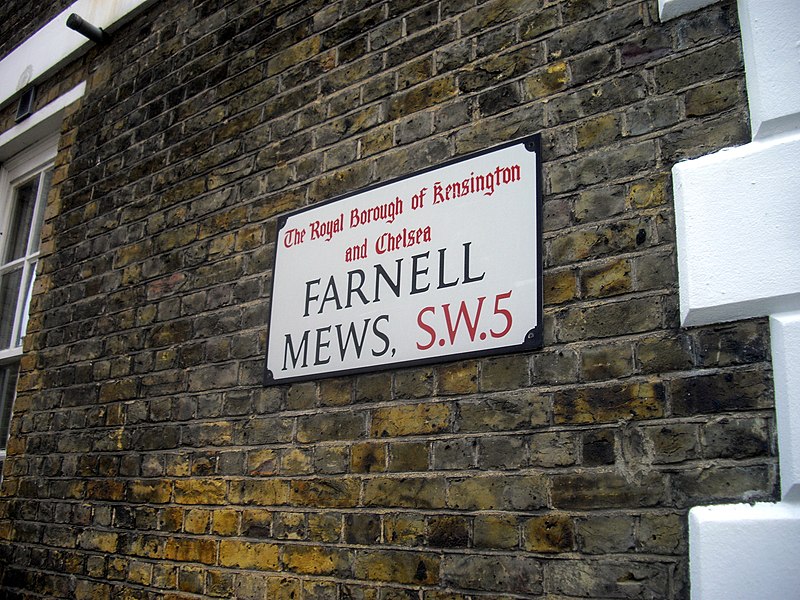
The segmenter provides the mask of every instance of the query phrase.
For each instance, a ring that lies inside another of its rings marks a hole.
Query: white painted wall
[[[693,508],[689,516],[690,572],[691,595],[694,600],[800,599],[800,204],[800,3],[796,0],[738,0],[751,119],[753,143],[679,164],[673,170],[675,197],[681,315],[684,326],[770,315],[770,325],[782,496],[782,501],[772,504],[710,506]],[[659,6],[670,4],[668,17],[674,17],[682,6],[691,11],[695,0],[662,0]]]

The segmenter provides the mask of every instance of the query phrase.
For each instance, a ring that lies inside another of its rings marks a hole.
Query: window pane
[[[28,253],[30,254],[38,251],[40,243],[41,230],[43,222],[43,215],[47,200],[47,196],[50,190],[53,173],[52,167],[42,174],[42,179],[39,208],[35,219],[33,223],[30,239],[31,241]]]
[[[25,296],[22,298],[23,306],[23,313],[20,322],[19,331],[18,329],[14,345],[17,346],[22,346],[22,339],[26,332],[31,298],[33,291],[33,286],[36,274],[36,260],[30,264],[28,270]]]
[[[18,268],[13,271],[3,274],[0,278],[0,349],[5,349],[10,347],[22,275],[22,268]]]
[[[11,219],[9,225],[9,236],[6,248],[4,262],[9,262],[26,255],[27,244],[33,221],[37,195],[39,178],[38,176],[16,187],[13,192]]]
[[[8,436],[10,417],[15,394],[18,370],[19,363],[11,363],[13,364],[0,365],[0,448],[5,448]]]

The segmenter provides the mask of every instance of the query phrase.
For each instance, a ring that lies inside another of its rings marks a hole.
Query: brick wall
[[[735,2],[724,2],[661,25],[654,1],[441,0],[434,2],[303,1],[270,3],[164,0],[116,33],[114,43],[86,60],[87,94],[64,124],[56,189],[52,192],[0,500],[0,546],[5,594],[13,598],[265,598],[326,599],[687,598],[686,510],[697,503],[773,499],[777,482],[767,324],[761,320],[685,330],[678,325],[673,215],[668,173],[675,161],[749,140]],[[261,385],[277,216],[291,210],[537,131],[544,137],[545,342],[541,351],[265,388]]]

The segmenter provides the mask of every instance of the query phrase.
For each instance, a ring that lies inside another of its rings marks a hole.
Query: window
[[[9,159],[0,168],[0,452],[5,448],[12,406],[15,393],[23,338],[25,334],[39,251],[42,224],[47,197],[51,184],[56,147],[55,139],[51,138],[39,143]]]

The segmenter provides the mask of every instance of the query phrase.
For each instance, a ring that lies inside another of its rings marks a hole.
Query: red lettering
[[[431,241],[431,229],[429,225],[424,228],[420,228],[408,230],[404,227],[399,233],[392,233],[386,232],[382,234],[376,239],[375,246],[375,252],[379,255],[399,250],[403,248],[408,248],[423,243]]]
[[[480,330],[479,325],[481,321],[483,306],[487,296],[476,297],[476,305],[471,305],[470,301],[460,301],[456,306],[449,303],[441,304],[442,312],[437,314],[437,307],[427,306],[420,310],[417,317],[417,324],[428,339],[415,343],[419,350],[427,350],[438,344],[443,347],[449,343],[453,347],[460,336],[468,338],[469,342],[484,341],[490,336],[495,339],[504,337],[510,332],[513,324],[513,317],[510,310],[501,305],[512,296],[512,291],[495,295],[493,314],[496,322],[495,326],[502,324],[502,328],[498,330],[492,328]],[[444,333],[439,333],[440,328]],[[466,330],[466,334],[460,333]]]
[[[430,312],[435,314],[435,308],[430,306],[422,309],[419,313],[417,318],[417,322],[420,328],[426,331],[430,337],[430,340],[427,344],[423,345],[418,342],[416,345],[419,350],[426,350],[432,347],[436,340],[436,332],[434,328],[423,322],[423,314]]]
[[[472,320],[466,305],[466,301],[461,302],[456,318],[455,324],[453,324],[450,309],[450,304],[443,305],[445,320],[451,346],[454,342],[463,316],[471,342],[475,340],[475,336],[480,315],[485,297],[478,297],[478,306],[474,316],[474,320]]]
[[[510,330],[512,326],[512,321],[513,321],[511,313],[506,309],[502,309],[499,305],[501,300],[509,299],[512,293],[512,292],[511,290],[506,293],[498,294],[495,299],[494,312],[495,315],[502,315],[506,320],[506,326],[501,332],[496,332],[490,328],[490,334],[495,338],[500,338],[506,335]]]

